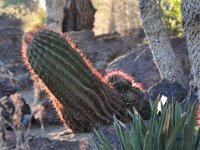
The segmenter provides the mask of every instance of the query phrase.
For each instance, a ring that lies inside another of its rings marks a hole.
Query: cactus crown
[[[109,83],[111,83],[111,84],[114,88],[118,90],[118,92],[122,93],[130,91],[133,88],[137,88],[142,91],[144,91],[144,89],[143,85],[137,82],[135,82],[134,78],[121,70],[112,70],[108,72],[105,76],[105,80]]]

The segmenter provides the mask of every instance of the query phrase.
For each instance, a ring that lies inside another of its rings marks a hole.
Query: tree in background
[[[159,9],[160,13],[164,28],[171,34],[169,35],[177,36],[181,37],[183,34],[182,22],[181,5],[182,0],[158,0]]]
[[[198,0],[183,0],[182,10],[183,20],[184,31],[187,41],[189,56],[191,67],[191,74],[193,75],[194,79],[193,84],[198,87],[198,97],[200,100],[200,1]]]
[[[145,32],[148,39],[151,51],[152,52],[154,61],[160,73],[160,75],[162,79],[166,79],[171,82],[178,82],[183,88],[187,88],[188,82],[187,78],[184,74],[183,70],[182,70],[180,61],[178,60],[170,43],[169,37],[168,36],[164,28],[163,27],[162,22],[159,11],[157,0],[139,0],[139,5],[142,19]]]
[[[159,14],[157,0],[139,0],[140,4],[140,9],[145,32],[149,41],[151,50],[156,64],[158,68],[163,79],[167,79],[172,82],[176,81],[176,82],[180,83],[183,87],[187,87],[187,80],[182,70],[179,62],[174,53],[168,37],[164,29],[163,28]],[[182,12],[184,31],[187,41],[189,56],[191,67],[191,74],[193,77],[193,85],[198,87],[198,98],[200,98],[200,52],[199,54],[200,48],[200,0],[183,0],[182,5]]]
[[[52,27],[55,27],[61,30],[62,28],[62,23],[64,15],[64,7],[66,3],[66,0],[46,0],[46,6],[48,17],[47,15],[46,24],[47,24]]]
[[[63,32],[72,31],[88,30],[92,30],[94,26],[94,18],[96,10],[94,8],[92,4],[91,0],[66,0],[66,2],[64,10],[64,18],[62,26],[62,30]]]
[[[149,44],[153,55],[154,61],[158,68],[162,79],[166,79],[171,82],[178,82],[184,88],[188,88],[188,78],[184,73],[181,66],[180,60],[176,56],[172,47],[170,43],[170,39],[165,29],[167,28],[166,25],[165,20],[175,19],[175,15],[179,18],[175,21],[179,26],[182,20],[179,7],[181,2],[180,0],[167,1],[159,0],[139,0],[139,6],[142,20],[145,32],[149,41]],[[47,6],[49,5],[49,11],[51,7],[55,11],[49,12],[49,16],[54,16],[51,18],[56,18],[60,20],[59,23],[61,24],[62,17],[64,17],[63,26],[63,31],[79,30],[86,29],[92,29],[94,21],[95,10],[90,0],[76,0],[78,1],[66,0],[67,1],[61,0],[53,1],[49,0]],[[198,55],[197,49],[198,45],[199,32],[198,25],[198,12],[199,2],[196,0],[189,1],[185,0],[182,2],[184,3],[183,7],[184,27],[186,37],[188,42],[189,54],[190,59],[192,66],[191,72],[194,76],[194,81],[200,89],[199,78],[200,74],[198,69],[200,61]],[[64,8],[65,5],[65,12],[63,15],[63,10],[60,8]],[[114,11],[116,10],[113,4],[112,9]],[[59,15],[57,14],[61,14],[60,17],[55,17]],[[194,10],[189,8],[194,7]],[[125,4],[126,0],[122,3]],[[57,12],[59,9],[60,13]],[[196,16],[193,15],[196,13]],[[199,96],[200,98],[200,91]],[[112,16],[116,20],[116,19]]]
[[[46,3],[47,11],[48,15],[46,23],[51,26],[58,27],[56,28],[62,29],[63,32],[72,31],[78,31],[82,30],[87,29],[91,30],[93,28],[95,11],[96,11],[93,6],[90,0],[47,0]]]

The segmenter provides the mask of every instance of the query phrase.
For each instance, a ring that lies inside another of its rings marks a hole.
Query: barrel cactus
[[[135,82],[134,78],[126,73],[120,70],[110,70],[105,76],[106,79],[109,84],[110,82],[112,86],[120,93],[124,95],[124,97],[123,99],[125,104],[128,109],[130,109],[134,106],[136,109],[144,119],[149,119],[151,109],[149,101],[146,100],[144,93],[144,88],[142,84]]]
[[[59,117],[63,123],[73,130],[80,131],[89,131],[92,127],[96,127],[102,124],[110,124],[113,120],[113,113],[118,119],[126,121],[130,118],[126,116],[127,112],[127,108],[124,100],[124,95],[115,90],[111,84],[96,70],[86,58],[84,54],[76,46],[69,37],[47,27],[43,27],[27,33],[24,38],[22,49],[22,58],[27,68],[32,75],[32,79],[37,81],[45,87],[47,93],[58,113]]]

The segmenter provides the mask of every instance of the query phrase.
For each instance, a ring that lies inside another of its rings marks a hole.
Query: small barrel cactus
[[[28,33],[25,35],[22,50],[22,57],[28,70],[31,72],[33,80],[36,80],[45,87],[46,91],[58,113],[59,117],[63,123],[73,130],[84,131],[89,131],[92,127],[96,127],[102,124],[110,124],[113,120],[113,115],[126,122],[129,118],[125,117],[127,113],[127,107],[123,100],[124,99],[124,95],[118,92],[107,81],[91,64],[86,58],[84,54],[73,43],[70,38],[57,31],[54,31],[46,27],[44,27]]]
[[[105,76],[106,79],[108,83],[109,83],[120,93],[124,95],[124,97],[123,99],[125,104],[128,109],[130,109],[134,106],[139,113],[143,118],[144,119],[149,119],[151,109],[149,101],[145,100],[144,95],[144,88],[142,84],[135,82],[134,78],[120,70],[110,70]]]

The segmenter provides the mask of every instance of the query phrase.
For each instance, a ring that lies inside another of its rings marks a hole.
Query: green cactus
[[[69,38],[58,32],[53,31],[45,27],[32,32],[30,32],[25,35],[22,51],[22,57],[25,63],[35,80],[36,80],[46,87],[46,90],[63,123],[73,130],[83,131],[87,131],[94,127],[98,126],[101,124],[109,124],[113,122],[113,113],[119,119],[126,121],[130,118],[124,117],[127,111],[126,109],[126,105],[123,100],[124,96],[116,91],[101,74],[96,71],[85,57],[83,53],[73,44]]]
[[[138,112],[139,112],[143,119],[149,119],[151,110],[150,104],[144,97],[144,89],[142,85],[134,81],[134,78],[127,74],[122,71],[118,70],[112,70],[107,73],[105,77],[107,79],[108,83],[111,83],[114,88],[120,93],[124,95],[124,99],[123,99],[127,109],[129,109],[129,110],[134,106]]]

